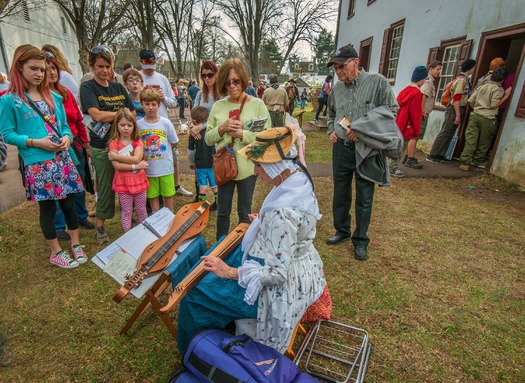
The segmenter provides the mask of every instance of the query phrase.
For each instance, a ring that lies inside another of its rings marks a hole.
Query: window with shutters
[[[468,40],[464,37],[443,41],[440,46],[436,47],[430,48],[427,63],[427,65],[436,60],[441,62],[443,66],[440,77],[437,81],[436,86],[436,92],[435,107],[442,108],[441,101],[441,97],[445,86],[456,77],[460,72],[460,64],[466,59],[470,57],[470,52],[472,44],[472,40]]]
[[[398,22],[393,24],[389,28],[384,31],[383,40],[378,72],[384,75],[393,86],[397,73],[398,63],[400,55],[402,40],[404,29],[404,19]]]
[[[60,16],[61,20],[61,22],[62,30],[63,34],[67,35],[67,31],[66,22],[65,18],[62,16]]]
[[[444,51],[443,58],[441,61],[443,65],[441,73],[436,89],[436,99],[435,103],[440,104],[441,96],[442,96],[445,85],[451,81],[452,81],[455,76],[456,64],[459,54],[460,44],[454,44],[456,45],[447,46]]]
[[[348,11],[347,19],[348,19],[354,16],[355,4],[355,0],[349,0],[349,4]]]
[[[387,78],[391,83],[395,82],[397,71],[403,34],[404,28],[404,23],[402,25],[395,27],[392,32],[392,36],[390,48],[390,54],[387,74]]]
[[[23,17],[26,22],[30,22],[31,21],[30,16],[29,10],[27,2],[27,0],[24,0],[21,5],[22,5],[22,13]]]

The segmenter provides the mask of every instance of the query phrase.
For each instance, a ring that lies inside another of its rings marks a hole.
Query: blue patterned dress
[[[84,190],[81,178],[68,151],[57,151],[53,160],[48,160],[31,164],[24,167],[24,184],[26,191],[26,197],[32,201],[58,200],[66,198],[68,194],[80,192]],[[45,124],[49,134],[59,141],[60,138],[56,132],[48,126],[48,123],[52,124],[56,129],[56,119],[54,114],[52,114],[46,102],[42,100],[35,103],[44,116],[49,117],[49,121]]]

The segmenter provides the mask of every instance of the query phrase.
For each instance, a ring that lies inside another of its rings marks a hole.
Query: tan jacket
[[[280,87],[276,89],[269,87],[263,94],[262,100],[267,107],[268,111],[273,112],[285,112],[285,106],[287,106],[289,102],[289,98],[288,97],[287,92],[284,88]]]

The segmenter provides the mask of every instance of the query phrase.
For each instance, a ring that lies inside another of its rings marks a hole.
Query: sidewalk
[[[0,212],[7,210],[25,201],[25,191],[20,173],[18,170],[18,159],[16,147],[7,144],[8,150],[7,167],[5,171],[0,172]]]

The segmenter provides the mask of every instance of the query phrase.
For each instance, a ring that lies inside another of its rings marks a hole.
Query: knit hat
[[[148,49],[142,49],[139,54],[142,69],[156,69],[156,62],[155,55],[153,51]]]
[[[296,133],[289,127],[278,127],[264,130],[256,134],[255,141],[248,145],[238,151],[239,155],[260,163],[267,163],[278,162],[285,158],[289,153],[291,148],[296,140]]]
[[[411,80],[413,82],[417,82],[424,79],[428,76],[428,71],[426,67],[424,66],[418,66],[414,69]]]
[[[343,64],[350,59],[358,58],[358,55],[352,44],[348,44],[348,45],[342,47],[337,50],[336,51],[333,58],[328,62],[327,67],[330,67],[336,63],[341,64]]]
[[[471,59],[470,58],[465,60],[464,60],[461,65],[461,70],[464,72],[469,70],[475,66],[477,62],[475,61],[477,60]]]

